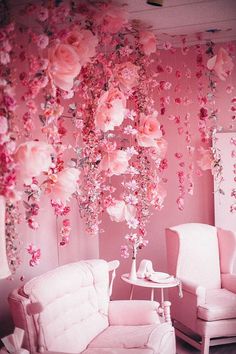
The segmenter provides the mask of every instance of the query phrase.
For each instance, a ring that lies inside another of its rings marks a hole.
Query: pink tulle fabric
[[[153,33],[149,31],[144,31],[140,33],[140,43],[141,43],[143,48],[144,54],[149,56],[150,54],[155,53],[157,44],[157,41],[155,36],[154,33]]]
[[[79,59],[81,66],[87,64],[96,53],[96,47],[98,43],[98,40],[96,36],[89,30],[73,30],[73,31],[69,33],[66,39],[66,43],[73,46],[76,49],[79,56]]]
[[[123,200],[115,200],[114,204],[110,206],[106,209],[112,221],[113,221],[117,222],[128,221],[135,217],[136,212],[136,208],[135,207],[131,205],[127,205]]]
[[[39,141],[27,141],[29,142],[22,143],[17,149],[14,156],[15,161],[17,165],[17,173],[19,178],[22,179],[25,184],[30,184],[32,181],[32,177],[37,177],[43,172],[47,172],[51,165],[52,161],[51,156],[54,152],[53,147],[45,142]]]
[[[120,89],[124,91],[129,90],[130,90],[139,83],[139,70],[140,68],[134,64],[130,62],[124,62],[126,63],[116,64],[115,66],[114,75],[116,80],[118,80]]]
[[[210,70],[214,70],[216,74],[221,80],[225,81],[232,71],[234,66],[232,59],[228,53],[225,49],[221,47],[216,55],[209,59],[207,63],[207,68]]]
[[[57,44],[48,49],[48,58],[49,62],[48,71],[49,75],[56,86],[66,91],[70,91],[73,87],[74,79],[80,72],[81,68],[80,58],[76,48],[69,44],[57,43]]]
[[[214,158],[211,149],[205,149],[202,147],[201,146],[198,150],[201,156],[197,161],[198,166],[204,171],[207,170],[212,169],[213,165]]]
[[[109,176],[116,175],[120,175],[126,172],[129,165],[129,157],[126,151],[120,150],[113,150],[115,151],[110,151],[105,153],[100,163],[100,169],[106,171]]]
[[[95,116],[95,126],[105,132],[113,129],[117,126],[121,125],[125,117],[126,111],[126,99],[124,95],[121,91],[116,88],[111,88],[110,90],[105,92],[99,99],[98,105]]]
[[[137,139],[139,145],[145,147],[157,147],[157,139],[159,139],[162,137],[162,133],[160,128],[160,124],[157,119],[156,114],[152,114],[154,115],[148,116],[141,115],[139,126],[138,128]]]
[[[73,193],[77,192],[78,180],[80,175],[80,171],[78,169],[74,168],[70,168],[68,167],[61,171],[57,174],[57,179],[54,185],[52,186],[51,191],[51,195],[52,199],[58,202],[67,203],[65,202],[69,201]]]

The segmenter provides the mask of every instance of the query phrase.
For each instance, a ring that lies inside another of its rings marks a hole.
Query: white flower
[[[132,181],[126,182],[125,186],[129,189],[133,191],[135,191],[138,187],[138,185],[136,181],[134,180],[130,180]]]
[[[131,110],[127,112],[127,118],[133,121],[136,116],[136,112],[133,110]]]
[[[140,173],[137,169],[132,166],[129,166],[126,171],[127,175],[128,173],[132,175],[139,174]]]
[[[132,229],[136,229],[138,226],[139,225],[139,221],[135,218],[129,218],[131,219],[127,220],[128,227],[131,229],[132,227]]]
[[[137,132],[138,131],[131,126],[132,125],[127,125],[124,129],[124,133],[128,135],[135,135]]]
[[[132,205],[136,205],[138,203],[138,199],[135,195],[131,194],[128,195],[124,197],[126,198],[124,198],[127,203]]]

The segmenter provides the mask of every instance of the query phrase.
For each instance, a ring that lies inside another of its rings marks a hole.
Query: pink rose
[[[4,116],[0,116],[0,134],[6,134],[8,130],[8,122],[6,117]]]
[[[138,127],[137,140],[139,145],[145,147],[156,147],[157,145],[157,139],[159,139],[162,137],[162,133],[160,128],[160,124],[156,118],[156,113],[151,114],[153,115],[147,116],[141,115],[140,122]]]
[[[204,171],[207,170],[212,169],[214,159],[213,154],[211,150],[212,149],[205,149],[202,147],[201,146],[198,150],[201,155],[200,159],[198,160],[197,161],[198,166]]]
[[[95,116],[95,126],[105,132],[109,130],[113,130],[115,126],[121,125],[125,117],[126,111],[126,99],[122,92],[115,88],[111,88],[110,90],[105,92],[100,98],[98,102],[98,105]]]
[[[108,175],[112,176],[113,175],[120,175],[124,173],[125,173],[129,165],[128,160],[129,162],[129,158],[127,152],[122,150],[116,150],[105,153],[100,163],[100,169],[108,172]]]
[[[128,221],[134,218],[136,213],[136,209],[134,206],[125,204],[125,202],[121,200],[115,200],[113,205],[110,206],[106,209],[112,221],[118,222],[127,221]]]
[[[166,154],[168,144],[166,140],[163,138],[161,138],[156,140],[156,145],[150,149],[150,155],[153,159],[154,160],[163,159]]]
[[[144,31],[140,33],[140,43],[142,44],[143,50],[145,55],[149,55],[156,52],[157,41],[155,36],[154,33],[153,33],[149,31]]]
[[[126,63],[117,64],[115,65],[114,74],[116,80],[118,80],[121,89],[128,90],[132,89],[134,86],[138,85],[139,79],[139,75],[138,73],[140,68],[132,63],[130,62],[124,62]]]
[[[115,33],[119,32],[124,25],[128,23],[128,15],[126,11],[122,8],[117,6],[112,5],[108,5],[108,6],[103,13],[103,15],[100,11],[97,16],[98,18],[97,17],[98,22],[102,22],[102,28],[103,32],[114,33]]]
[[[226,79],[231,73],[233,69],[234,65],[232,59],[228,53],[225,49],[221,47],[218,52],[218,54],[209,59],[207,63],[207,68],[210,70],[214,70],[216,74],[221,80],[225,81]]]
[[[48,70],[49,74],[53,81],[56,86],[64,90],[69,91],[73,88],[73,81],[76,76],[80,73],[81,67],[79,55],[75,47],[71,45],[59,43],[48,49],[48,55],[49,63]]]
[[[97,38],[91,31],[87,30],[82,30],[78,31],[74,30],[75,31],[70,32],[66,39],[66,43],[75,47],[79,56],[80,63],[82,66],[89,62],[91,58],[95,56],[96,52],[96,47],[98,43],[98,39]]]
[[[80,173],[79,169],[73,168],[65,168],[64,170],[60,171],[57,175],[57,179],[55,183],[53,185],[51,189],[52,196],[53,200],[59,201],[63,203],[67,202],[71,197],[73,193],[77,192],[78,181]]]
[[[19,145],[16,151],[14,156],[18,169],[18,174],[25,184],[30,184],[32,177],[37,177],[43,172],[47,172],[52,164],[51,156],[54,152],[53,147],[45,142],[39,141],[29,141]]]

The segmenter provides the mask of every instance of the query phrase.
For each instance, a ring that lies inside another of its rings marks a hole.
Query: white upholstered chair
[[[172,315],[176,330],[176,335],[180,337],[195,347],[201,350],[201,353],[208,354],[210,345],[236,342],[236,274],[233,274],[233,264],[236,254],[236,236],[233,232],[220,229],[209,225],[197,223],[188,223],[166,229],[167,254],[169,273],[174,275],[182,281],[183,294],[183,298],[180,298],[174,288],[170,292],[170,299],[172,303]]]
[[[21,289],[17,289],[8,297],[15,326],[23,328],[25,332],[25,338],[24,347],[32,353],[41,352],[54,353],[112,354],[175,354],[175,334],[171,323],[162,322],[158,314],[159,303],[153,301],[133,300],[110,301],[112,283],[109,287],[109,271],[112,271],[112,280],[113,282],[115,269],[119,265],[118,261],[107,262],[99,259],[78,262],[65,265],[48,272],[29,281]]]

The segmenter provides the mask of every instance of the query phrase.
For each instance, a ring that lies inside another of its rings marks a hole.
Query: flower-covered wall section
[[[6,199],[6,241],[8,262],[14,278],[12,287],[27,278],[59,264],[82,258],[98,256],[98,241],[100,256],[107,259],[123,257],[123,266],[127,268],[129,254],[143,248],[141,258],[151,258],[156,266],[165,268],[164,228],[178,223],[196,221],[213,223],[213,198],[212,175],[220,172],[220,162],[211,144],[217,130],[235,131],[235,118],[236,102],[234,65],[235,57],[235,44],[215,45],[211,42],[189,48],[186,44],[186,38],[182,37],[182,48],[176,49],[170,42],[161,43],[151,30],[136,22],[130,23],[125,8],[102,0],[96,4],[87,1],[73,2],[51,1],[46,5],[32,4],[12,9],[12,21],[0,29],[0,193]],[[86,244],[79,244],[81,238],[88,240]]]

